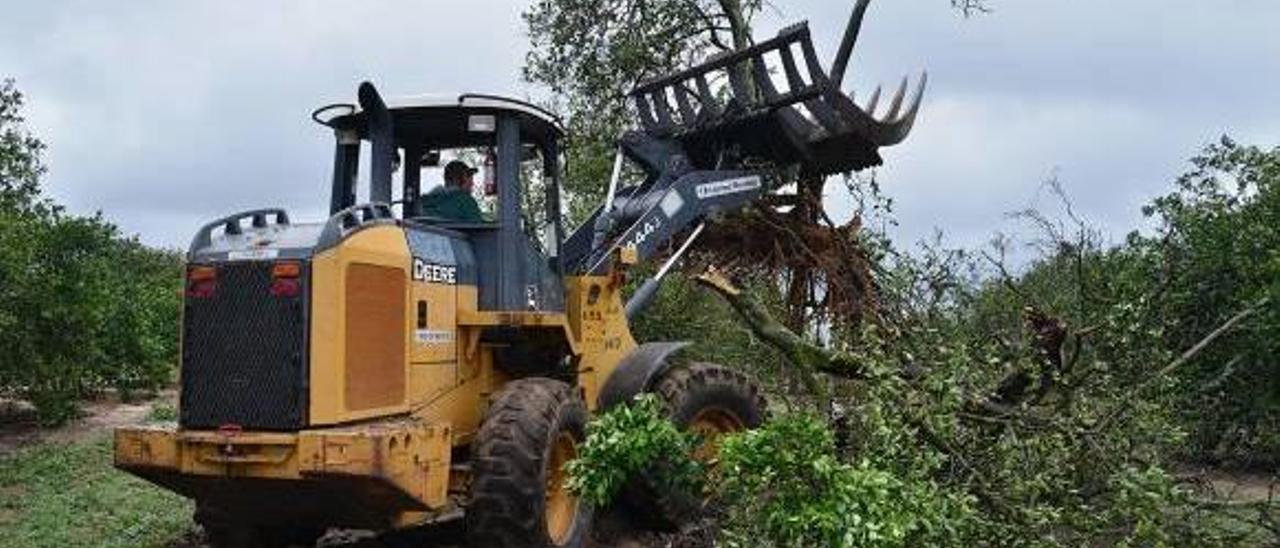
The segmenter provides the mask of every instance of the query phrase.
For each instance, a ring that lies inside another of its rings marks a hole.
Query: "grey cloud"
[[[48,190],[75,211],[101,210],[149,243],[181,246],[202,221],[239,208],[281,205],[304,217],[323,214],[331,138],[306,118],[313,106],[350,98],[358,81],[373,78],[387,94],[472,90],[528,94],[518,77],[527,43],[519,16],[524,3],[493,0],[474,2],[152,2],[28,2],[8,9],[0,28],[0,74],[14,76],[29,97],[31,126],[50,144]],[[1264,0],[1218,2],[1001,0],[992,15],[964,21],[941,0],[874,2],[850,74],[850,82],[863,97],[877,81],[891,87],[903,74],[929,68],[932,88],[912,139],[886,153],[887,165],[877,175],[897,203],[899,239],[914,240],[943,227],[957,244],[979,245],[996,229],[1009,229],[1003,214],[1042,201],[1038,184],[1056,169],[1083,213],[1117,237],[1141,223],[1138,207],[1164,190],[1200,147],[1225,132],[1268,145],[1280,136],[1280,104],[1274,100],[1280,78],[1280,3]],[[761,34],[808,17],[820,50],[829,56],[837,44],[852,1],[793,0],[768,9],[760,22]],[[833,195],[835,210],[849,212],[848,198]]]
[[[942,227],[956,244],[981,245],[996,231],[1018,230],[1004,214],[1030,206],[1056,206],[1040,191],[1042,181],[1054,173],[1063,181],[1078,210],[1115,239],[1144,224],[1139,206],[1170,189],[1170,183],[1202,146],[1226,133],[1263,144],[1275,144],[1280,133],[1280,105],[1273,100],[1280,83],[1280,37],[1273,31],[1280,20],[1280,3],[1248,0],[1221,3],[1012,0],[997,1],[995,14],[966,21],[942,8],[943,1],[875,2],[863,33],[854,66],[856,90],[863,93],[877,80],[893,85],[900,74],[927,65],[932,89],[912,139],[886,153],[887,165],[878,174],[886,193],[895,198],[900,225],[893,234],[901,240],[917,240]],[[810,11],[818,41],[834,46],[848,6],[812,0],[789,11]],[[836,209],[847,211],[848,201],[836,197]]]

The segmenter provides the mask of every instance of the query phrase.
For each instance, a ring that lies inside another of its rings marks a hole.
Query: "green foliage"
[[[855,378],[825,378],[834,401],[814,402],[783,376],[767,377],[767,389],[789,409],[833,409],[834,448],[817,425],[774,438],[779,445],[728,443],[722,457],[725,540],[751,546],[769,538],[776,545],[833,545],[831,534],[858,530],[832,516],[881,516],[895,533],[873,541],[854,533],[853,543],[1031,546],[1086,545],[1155,546],[1256,544],[1270,514],[1237,512],[1211,501],[1168,472],[1182,453],[1274,459],[1274,382],[1267,360],[1276,353],[1276,279],[1271,257],[1280,246],[1274,185],[1280,154],[1224,143],[1209,148],[1173,195],[1158,200],[1149,211],[1165,224],[1155,236],[1132,235],[1123,245],[1110,246],[1072,211],[1060,186],[1050,185],[1066,206],[1063,220],[1032,211],[1021,214],[1036,230],[1041,255],[1015,274],[1003,263],[1008,240],[998,240],[991,252],[948,250],[931,244],[912,254],[897,253],[887,242],[867,238],[883,251],[877,276],[884,320],[855,331],[832,325],[830,345],[860,369]],[[739,355],[749,367],[758,342],[711,317],[729,313],[677,284],[636,328],[659,337],[705,339],[705,352]],[[932,519],[901,523],[893,509],[846,509],[841,494],[875,487],[901,494],[907,508]],[[1183,362],[1179,357],[1242,310],[1257,312]],[[768,284],[745,284],[767,302],[777,296]],[[789,448],[785,441],[815,439]],[[741,439],[766,439],[757,432]]]
[[[1186,350],[1231,316],[1265,302],[1255,317],[1197,356],[1181,373],[1178,404],[1192,432],[1187,448],[1190,455],[1207,460],[1228,460],[1239,464],[1274,465],[1280,458],[1280,375],[1275,375],[1275,356],[1280,355],[1280,147],[1267,150],[1237,144],[1226,137],[1193,160],[1193,170],[1177,179],[1175,192],[1156,200],[1143,211],[1161,222],[1162,232],[1154,237],[1131,236],[1127,252],[1148,264],[1133,275],[1147,275],[1157,286],[1152,298],[1153,313],[1168,320],[1161,333],[1164,346]]]
[[[1272,305],[1276,275],[1259,258],[1274,250],[1275,213],[1265,182],[1275,180],[1275,154],[1223,143],[1194,161],[1197,170],[1180,180],[1178,193],[1157,201],[1149,211],[1167,221],[1162,233],[1151,237],[1133,235],[1121,246],[1110,247],[1076,215],[1056,183],[1050,189],[1063,197],[1066,219],[1056,220],[1033,210],[1021,214],[1037,231],[1041,255],[1017,274],[1009,273],[1002,259],[1008,240],[997,239],[993,252],[977,253],[927,246],[912,255],[891,254],[879,277],[888,322],[878,328],[843,335],[836,343],[865,369],[864,379],[835,381],[844,454],[906,478],[923,474],[948,491],[973,495],[978,512],[966,527],[972,543],[1017,546],[1100,544],[1152,546],[1246,544],[1239,518],[1194,498],[1191,490],[1167,472],[1189,440],[1198,418],[1225,416],[1203,387],[1218,382],[1257,351],[1270,356],[1275,342]],[[1275,377],[1255,374],[1216,396],[1245,411],[1215,433],[1263,432],[1270,409],[1257,403]],[[1240,311],[1257,307],[1258,313],[1184,362],[1179,357]],[[1250,182],[1241,190],[1220,193],[1221,183],[1204,184],[1207,179]],[[1241,454],[1276,454],[1254,442]]]
[[[1128,279],[1102,275],[1125,257],[1097,246],[1087,232],[1073,238],[1049,236],[1059,253],[1035,262],[1024,276],[1006,278],[999,272],[974,279],[969,275],[986,264],[965,253],[927,249],[915,257],[899,257],[885,286],[886,303],[901,314],[900,323],[887,330],[859,333],[850,351],[870,372],[865,381],[837,383],[845,408],[846,455],[872,462],[900,477],[934,480],[947,493],[971,496],[977,512],[961,524],[968,543],[1008,546],[1047,546],[1088,544],[1106,539],[1107,543],[1153,545],[1150,541],[1203,545],[1216,537],[1192,518],[1195,510],[1160,467],[1169,451],[1182,439],[1168,396],[1172,383],[1151,374],[1174,358],[1149,324],[1140,289]],[[901,374],[909,367],[917,376]]]
[[[158,423],[165,422],[172,422],[178,420],[178,412],[176,408],[173,404],[166,402],[159,402],[153,406],[147,418],[148,422]]]
[[[579,449],[579,457],[566,465],[570,475],[569,488],[596,506],[607,506],[629,482],[639,478],[642,473],[658,487],[681,492],[697,492],[701,487],[702,468],[691,456],[698,442],[695,436],[681,432],[667,419],[662,402],[651,394],[638,396],[631,404],[619,406],[597,417],[589,424],[587,440]]]
[[[181,260],[177,253],[154,250],[121,235],[119,229],[98,215],[87,217],[72,216],[39,196],[39,176],[45,171],[39,157],[44,145],[26,133],[18,112],[23,101],[8,81],[0,90],[0,391],[16,394],[35,403],[44,422],[54,425],[74,416],[76,399],[100,388],[115,388],[127,397],[136,390],[150,390],[169,382],[176,356]]]
[[[39,158],[45,146],[24,129],[20,110],[23,104],[23,96],[15,87],[13,79],[0,80],[0,209],[6,210],[28,207],[39,194],[38,178],[47,170]]]
[[[69,444],[48,444],[31,447],[0,460],[0,547],[29,548],[86,546],[131,548],[168,546],[190,527],[191,504],[186,499],[111,468],[112,453],[109,439]]]
[[[904,478],[864,460],[853,466],[839,460],[834,438],[826,423],[811,416],[794,415],[773,420],[759,430],[728,436],[722,444],[717,478],[719,499],[728,502],[722,533],[725,546],[797,547],[820,546],[836,548],[876,546],[883,547],[954,544],[971,511],[968,499],[946,494],[930,482]]]

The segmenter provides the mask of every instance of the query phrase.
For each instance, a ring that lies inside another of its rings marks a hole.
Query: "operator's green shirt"
[[[481,223],[485,221],[476,201],[470,192],[452,186],[442,186],[436,188],[421,197],[421,215],[429,217],[434,217],[466,223]]]

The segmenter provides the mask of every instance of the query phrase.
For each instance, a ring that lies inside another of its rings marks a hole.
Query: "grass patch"
[[[157,402],[152,407],[151,411],[146,420],[151,423],[159,423],[176,421],[178,417],[177,409],[173,404],[165,402]]]
[[[110,439],[68,444],[45,444],[28,448],[0,460],[0,548],[121,547],[162,547],[181,537],[191,526],[191,502],[114,469]]]

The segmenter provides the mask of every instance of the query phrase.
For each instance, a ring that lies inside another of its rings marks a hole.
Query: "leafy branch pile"
[[[678,430],[666,417],[663,403],[652,395],[643,395],[633,402],[601,415],[589,424],[587,442],[582,446],[580,456],[567,465],[570,476],[569,488],[594,505],[607,506],[635,479],[656,470],[655,483],[664,489],[687,493],[696,492],[702,488],[703,466],[691,458],[698,441],[695,436]]]
[[[40,179],[46,170],[40,159],[45,145],[25,131],[20,113],[23,97],[9,80],[0,84],[0,396],[15,396],[34,402],[43,422],[57,423],[74,416],[76,400],[104,387],[116,388],[123,393],[154,389],[169,381],[175,361],[179,306],[180,259],[175,253],[153,250],[124,235],[99,215],[84,217],[70,214],[41,196]]]

